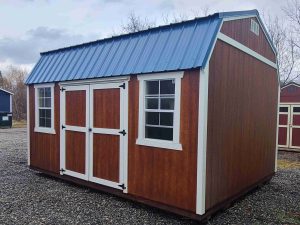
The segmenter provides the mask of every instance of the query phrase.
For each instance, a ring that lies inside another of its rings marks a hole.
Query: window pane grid
[[[52,102],[51,95],[51,89],[50,87],[47,87],[43,88],[39,88],[38,91],[38,107],[39,127],[45,127],[49,128],[51,127],[51,123],[52,117],[51,119],[52,114],[51,109],[51,100]]]
[[[148,138],[167,140],[173,140],[174,113],[175,103],[175,79],[167,79],[165,80],[153,80],[145,82],[146,89],[144,97],[145,132],[145,137]]]

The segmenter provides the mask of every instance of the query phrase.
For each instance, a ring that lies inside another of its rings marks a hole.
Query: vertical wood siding
[[[262,27],[260,27],[259,36],[258,36],[250,30],[251,24],[251,18],[248,18],[244,19],[236,20],[232,21],[228,21],[224,22],[222,27],[221,30],[222,33],[234,39],[244,45],[260,54],[270,60],[276,63],[276,59],[275,55],[272,50],[271,46],[270,46],[266,37],[263,32]],[[255,21],[258,22],[256,18],[255,17]]]
[[[276,70],[233,47],[221,41],[217,41],[210,63],[209,76],[208,122],[207,147],[207,172],[206,195],[206,208],[208,209],[221,202],[233,196],[254,183],[273,173],[275,165],[276,132],[277,114],[277,106],[278,86]]]
[[[300,103],[300,87],[298,87],[294,85],[291,85],[281,89],[280,100],[280,102],[284,103],[285,102]]]
[[[196,202],[196,180],[197,146],[198,112],[199,80],[199,70],[186,71],[182,80],[181,95],[181,110],[180,133],[180,139],[183,149],[182,151],[170,150],[136,145],[136,140],[138,136],[138,123],[139,83],[135,76],[131,77],[129,84],[129,128],[128,132],[129,144],[128,149],[129,153],[128,188],[129,193],[141,197],[177,207],[183,209],[195,212]]]
[[[60,155],[59,157],[60,151],[59,153],[60,143],[60,114],[59,116],[60,108],[60,93],[59,86],[55,84],[54,93],[54,122],[55,130],[56,134],[50,134],[40,133],[34,132],[35,120],[35,92],[34,87],[32,84],[29,88],[29,92],[30,104],[29,102],[30,116],[30,165],[50,172],[59,173],[60,161],[59,162]]]

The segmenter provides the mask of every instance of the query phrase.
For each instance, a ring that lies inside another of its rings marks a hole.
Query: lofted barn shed
[[[12,125],[12,99],[13,93],[10,92],[1,88],[0,89],[0,127],[11,127]]]
[[[280,98],[279,121],[278,144],[279,148],[283,150],[300,151],[300,84],[293,82],[291,82],[281,87]]]
[[[278,97],[279,89],[276,60],[276,52],[257,11],[247,11],[218,13],[205,17],[78,45],[41,53],[41,57],[26,81],[28,88],[29,141],[28,152],[30,168],[70,181],[81,184],[199,220],[203,219],[260,184],[270,179],[276,170]]]

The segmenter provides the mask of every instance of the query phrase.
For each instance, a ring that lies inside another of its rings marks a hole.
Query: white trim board
[[[27,163],[29,167],[30,165],[30,110],[29,103],[30,105],[29,98],[30,100],[29,95],[30,97],[29,92],[29,86],[27,86],[27,153],[28,161]]]
[[[207,124],[208,102],[208,94],[209,72],[209,64],[204,68],[205,69],[200,70],[199,89],[199,98],[198,121],[198,137],[197,160],[197,183],[196,206],[196,214],[202,215],[205,214],[205,208],[206,186],[206,162],[207,140]]]
[[[11,95],[15,95],[13,93],[1,88],[0,87],[0,91],[6,92],[7,93]]]
[[[290,86],[295,86],[299,88],[300,86],[299,84],[294,83],[290,83],[286,85],[282,87],[281,86],[281,90],[282,90]]]
[[[242,51],[266,64],[267,64],[272,67],[276,69],[277,71],[277,67],[276,63],[273,62],[261,55],[249,48],[233,39],[222,33],[219,33],[217,38],[226,43]]]

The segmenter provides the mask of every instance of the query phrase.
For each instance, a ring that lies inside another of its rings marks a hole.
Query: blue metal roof
[[[240,16],[241,12],[232,12],[230,13],[217,13],[213,15],[201,18],[154,28],[134,33],[114,37],[60,49],[42,53],[38,62],[26,80],[26,84],[54,82],[95,78],[126,75],[190,69],[195,68],[199,68],[205,66],[211,51],[222,21],[222,17],[231,16]],[[251,11],[243,11],[251,14],[256,15],[257,11],[253,10]]]

